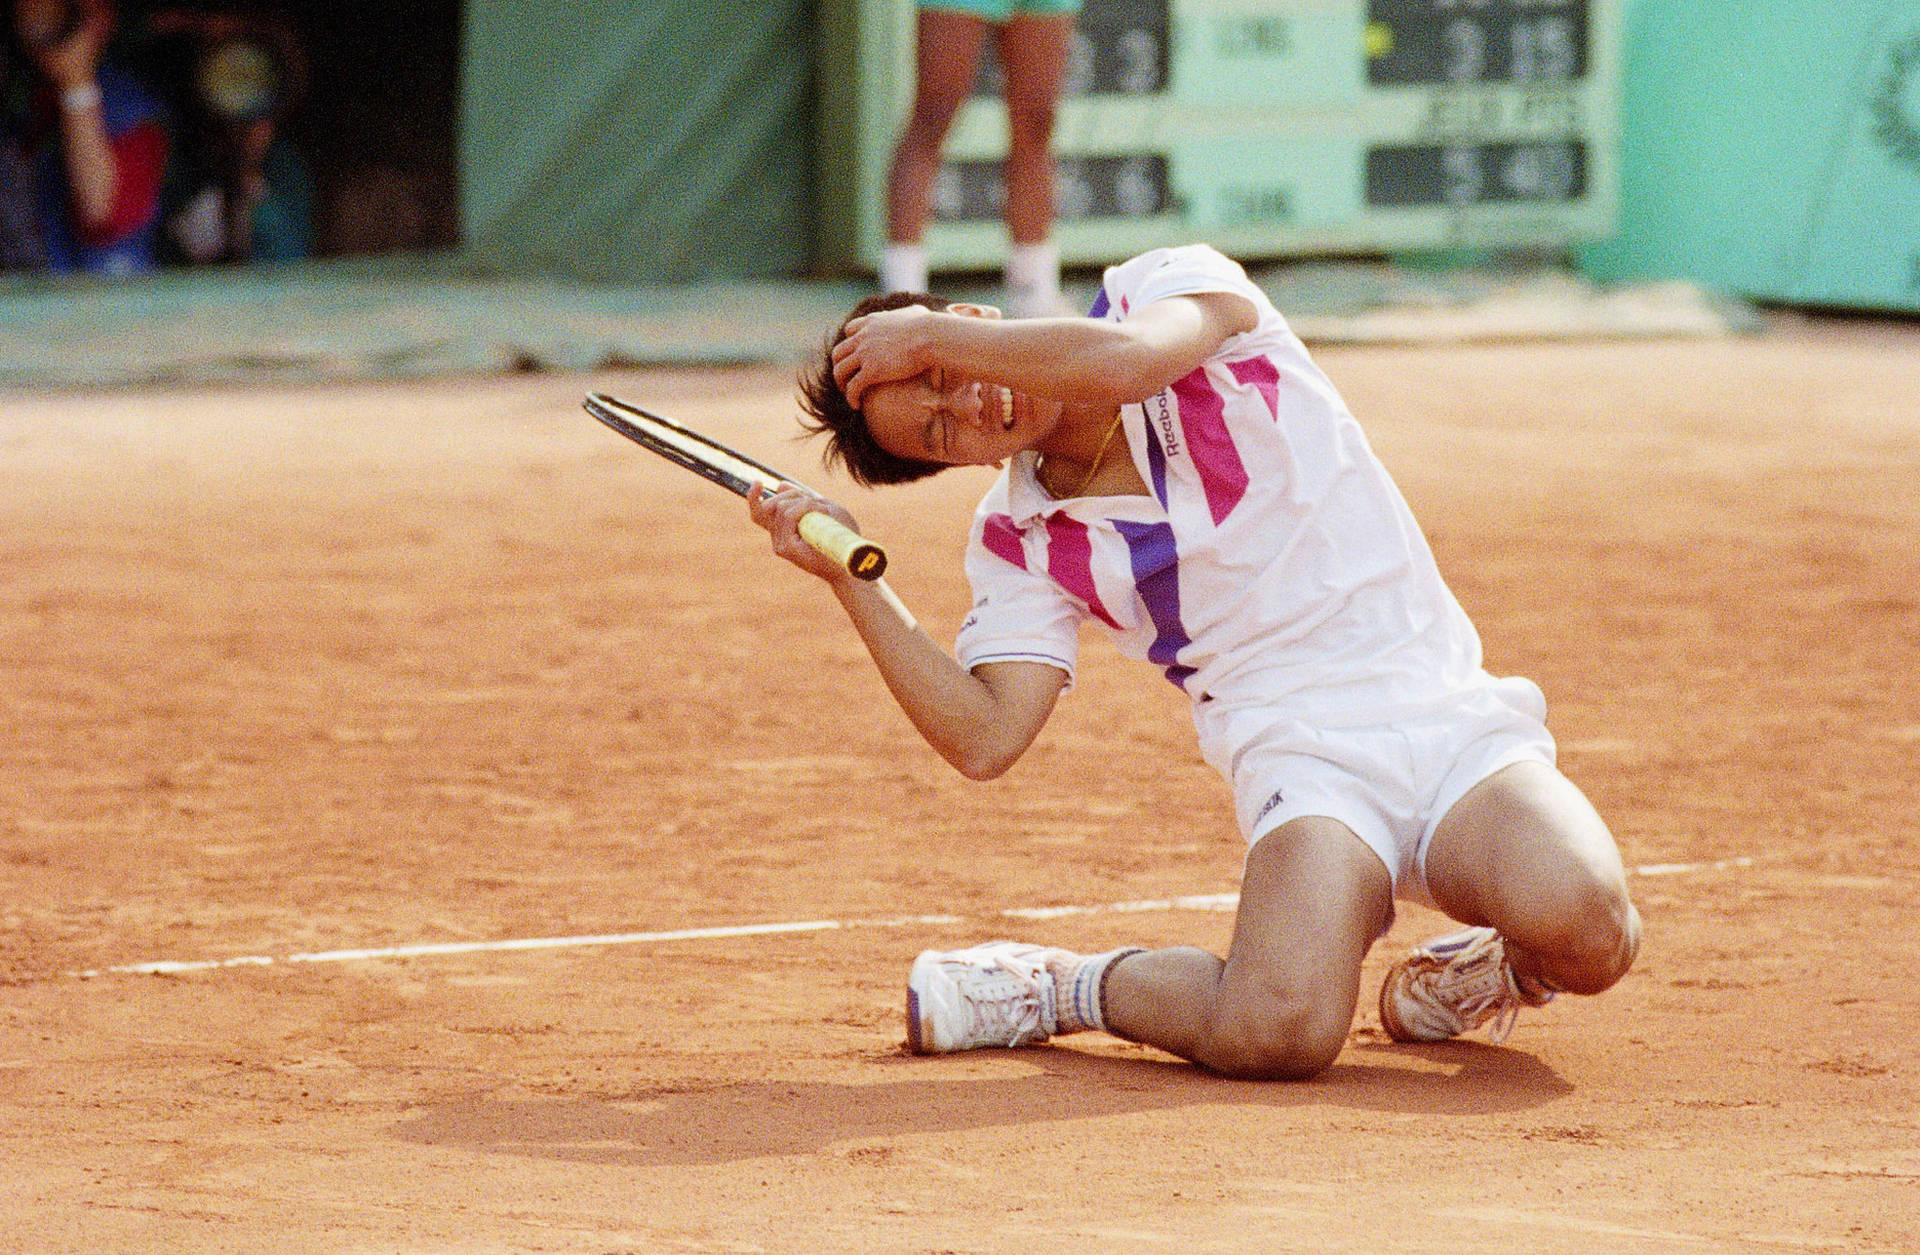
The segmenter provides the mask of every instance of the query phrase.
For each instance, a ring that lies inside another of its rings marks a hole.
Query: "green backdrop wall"
[[[488,268],[646,281],[802,275],[812,268],[819,193],[813,173],[819,0],[763,0],[753,5],[663,5],[654,0],[599,0],[570,4],[470,0],[464,7],[460,133],[461,236],[472,258]],[[1910,0],[1624,0],[1618,233],[1581,253],[1583,267],[1600,279],[1690,278],[1743,295],[1792,303],[1920,310],[1920,5]],[[847,72],[831,65],[821,74],[830,86]]]
[[[652,281],[795,274],[806,268],[811,232],[811,107],[814,37],[808,0],[757,0],[752,4],[684,5],[632,0],[513,4],[501,0],[470,0],[464,11],[460,156],[462,239],[475,262],[500,269]]]
[[[1751,297],[1795,304],[1920,310],[1920,4],[1899,0],[1632,0],[1625,18],[1621,206],[1617,235],[1583,254],[1585,269],[1601,278],[1685,277]]]

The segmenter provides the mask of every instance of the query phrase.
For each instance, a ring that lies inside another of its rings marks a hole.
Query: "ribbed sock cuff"
[[[916,243],[888,243],[883,247],[878,276],[880,289],[886,293],[903,291],[915,293],[926,292],[928,283],[927,255],[924,245]]]
[[[1028,296],[1054,296],[1060,292],[1059,253],[1057,245],[1050,242],[1013,245],[1010,250],[1005,272],[1006,285],[1010,292]]]
[[[1112,967],[1122,958],[1142,952],[1141,947],[1124,947],[1084,958],[1074,970],[1070,980],[1056,982],[1055,991],[1057,1032],[1064,1033],[1086,1030],[1107,1031],[1105,1016],[1105,986]]]

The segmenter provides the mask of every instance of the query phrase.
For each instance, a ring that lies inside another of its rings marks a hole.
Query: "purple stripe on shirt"
[[[1146,452],[1152,490],[1164,509],[1168,502],[1166,475],[1166,455],[1158,433],[1149,423],[1146,427]]]
[[[1214,523],[1220,523],[1245,495],[1249,478],[1224,419],[1225,400],[1208,380],[1204,366],[1175,382],[1171,388],[1178,402],[1182,430]]]
[[[993,513],[984,520],[982,542],[989,551],[1024,570],[1028,568],[1020,531],[1015,527],[1010,516],[1003,513]]]
[[[1090,534],[1085,524],[1066,516],[1056,515],[1047,520],[1048,548],[1048,574],[1062,588],[1085,603],[1090,611],[1103,622],[1117,630],[1119,626],[1101,600],[1093,578]]]
[[[1270,357],[1261,356],[1227,363],[1226,367],[1240,384],[1256,388],[1278,421],[1278,390],[1279,370]]]
[[[1088,316],[1092,318],[1104,318],[1109,311],[1110,305],[1108,295],[1103,287],[1097,294],[1093,304],[1089,310]]]
[[[1136,589],[1155,627],[1157,637],[1148,650],[1148,660],[1164,667],[1169,681],[1180,687],[1195,669],[1177,662],[1179,651],[1191,643],[1181,619],[1178,556],[1172,527],[1165,523],[1138,523],[1116,520],[1114,525],[1127,542]]]

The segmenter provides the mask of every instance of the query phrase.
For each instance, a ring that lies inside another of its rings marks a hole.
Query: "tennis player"
[[[1342,1048],[1354,1018],[1364,955],[1391,925],[1397,898],[1433,905],[1466,927],[1420,946],[1389,972],[1378,999],[1383,1026],[1398,1041],[1439,1041],[1487,1024],[1503,1040],[1520,1008],[1612,987],[1634,962],[1641,928],[1614,839],[1585,796],[1557,770],[1541,692],[1530,680],[1489,675],[1476,631],[1446,585],[1408,507],[1329,381],[1274,307],[1237,264],[1204,245],[1152,251],[1108,270],[1090,317],[1000,321],[994,309],[905,294],[868,298],[833,335],[827,355],[802,381],[805,407],[833,459],[864,485],[910,482],[955,464],[1006,464],[974,515],[965,566],[975,597],[951,655],[797,536],[798,517],[819,508],[852,525],[844,509],[790,487],[748,498],[776,553],[830,583],[907,717],[938,752],[971,779],[998,777],[1031,745],[1075,675],[1080,625],[1092,619],[1188,695],[1203,755],[1229,782],[1249,850],[1230,950],[1123,948],[1094,956],[1006,941],[918,956],[909,973],[907,1039],[917,1053],[1017,1046],[1080,1030],[1108,1031],[1235,1077],[1308,1078],[1326,1069]]]

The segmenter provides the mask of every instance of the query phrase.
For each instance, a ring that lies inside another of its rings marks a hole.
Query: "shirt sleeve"
[[[1208,245],[1193,245],[1152,251],[1118,269],[1110,286],[1122,288],[1115,303],[1128,314],[1161,299],[1224,291],[1244,297],[1253,303],[1262,326],[1283,321],[1265,292],[1248,277],[1243,267]]]
[[[1009,661],[1039,662],[1065,671],[1071,688],[1076,667],[1082,611],[1049,576],[1029,568],[1033,561],[1025,553],[1020,534],[1006,514],[984,508],[975,518],[965,561],[966,572],[974,593],[974,607],[956,635],[955,653],[962,667],[969,670],[983,663]]]

